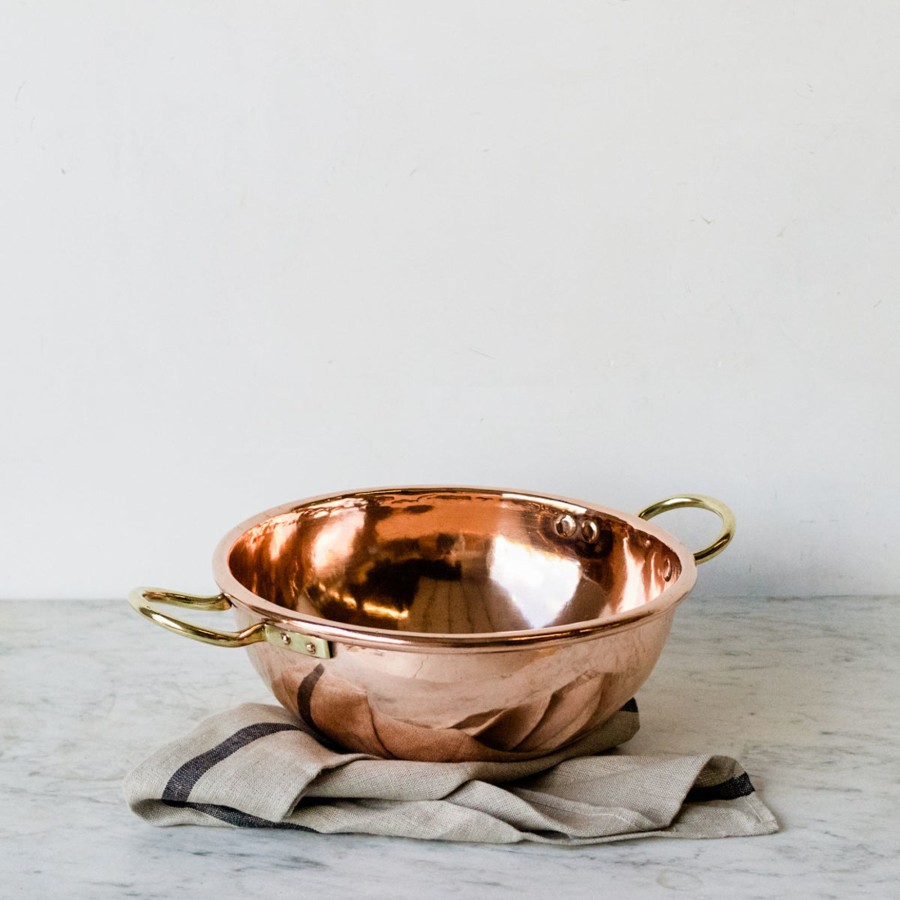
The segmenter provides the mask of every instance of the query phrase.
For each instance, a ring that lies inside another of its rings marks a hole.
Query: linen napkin
[[[411,762],[342,751],[278,706],[249,703],[202,721],[194,731],[155,752],[126,777],[123,791],[132,810],[150,823],[163,826],[188,824],[283,828],[322,833],[357,833],[450,841],[504,843],[524,841],[576,845],[650,836],[701,838],[766,834],[778,830],[776,819],[755,794],[747,774],[736,761],[722,755],[632,755],[610,750],[632,737],[638,729],[638,708],[633,700],[598,729],[562,751],[537,759],[496,762]]]

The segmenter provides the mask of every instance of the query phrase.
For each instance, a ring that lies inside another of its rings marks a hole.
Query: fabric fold
[[[194,731],[158,750],[128,775],[124,783],[125,798],[136,815],[155,825],[229,825],[237,827],[275,827],[323,833],[360,833],[437,840],[502,843],[525,841],[562,844],[583,844],[646,836],[709,837],[767,834],[778,830],[776,820],[755,793],[749,777],[733,758],[708,755],[630,755],[614,749],[634,735],[638,728],[638,709],[632,701],[603,725],[566,749],[542,758],[504,762],[412,762],[341,751],[328,745],[281,707],[249,703],[202,721]]]

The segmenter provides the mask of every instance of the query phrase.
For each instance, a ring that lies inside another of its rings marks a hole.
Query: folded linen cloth
[[[633,700],[605,724],[575,744],[545,758],[507,762],[413,762],[380,758],[336,749],[280,707],[249,703],[202,721],[194,731],[157,751],[126,777],[123,791],[132,810],[150,823],[163,826],[184,824],[276,827],[324,833],[361,833],[437,840],[505,843],[524,841],[575,845],[649,836],[701,838],[774,833],[779,828],[773,815],[758,798],[745,771],[729,757],[702,755],[630,755],[608,751],[632,737],[638,729],[638,708]]]

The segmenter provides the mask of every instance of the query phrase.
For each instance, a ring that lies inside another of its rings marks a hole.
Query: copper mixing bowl
[[[222,646],[247,646],[253,663],[278,700],[316,732],[342,747],[383,757],[422,760],[504,760],[545,755],[572,742],[607,719],[633,696],[654,666],[668,634],[676,606],[694,586],[697,564],[713,557],[731,541],[735,522],[727,506],[707,496],[683,495],[655,503],[636,516],[563,498],[501,489],[440,486],[370,489],[314,498],[278,507],[249,519],[229,532],[214,551],[214,575],[222,593],[203,598],[152,588],[137,588],[128,596],[133,607],[156,623],[193,639]],[[721,517],[723,529],[714,543],[696,554],[647,520],[665,510],[687,506],[705,508]],[[180,620],[159,609],[160,604],[235,611],[239,630],[225,633]]]

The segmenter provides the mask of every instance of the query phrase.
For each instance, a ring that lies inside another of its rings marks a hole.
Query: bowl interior
[[[296,612],[354,626],[435,634],[466,634],[562,627],[619,613],[649,603],[680,576],[682,568],[677,552],[663,541],[615,515],[566,502],[501,491],[457,489],[404,489],[375,491],[307,503],[267,519],[241,533],[228,552],[228,566],[236,580],[255,595]]]

